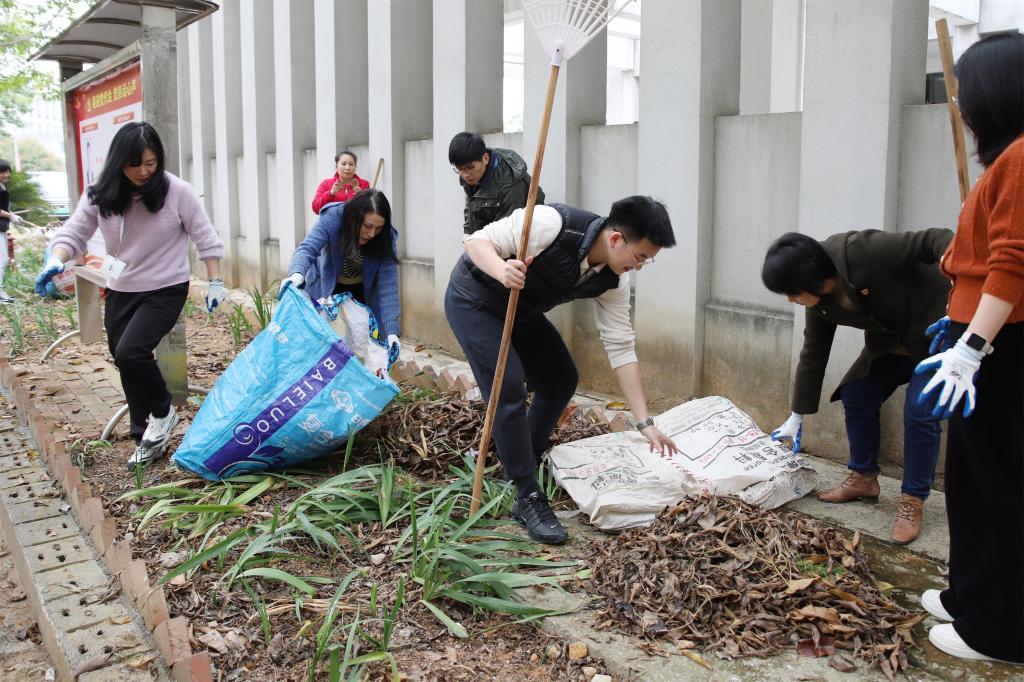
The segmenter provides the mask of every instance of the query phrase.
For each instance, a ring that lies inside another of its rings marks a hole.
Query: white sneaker
[[[9,295],[2,289],[0,289],[0,304],[6,304],[13,303],[15,299]]]
[[[1006,662],[986,655],[976,651],[966,644],[950,623],[933,626],[929,631],[929,639],[936,648],[948,654],[962,659],[987,661]]]
[[[179,420],[172,404],[168,413],[164,418],[157,418],[151,414],[147,420],[148,424],[140,443],[140,446],[148,448],[158,448],[162,449],[166,444],[170,437],[172,430]]]
[[[127,469],[133,473],[138,465],[146,466],[155,459],[159,458],[163,451],[163,447],[153,448],[146,447],[140,444],[136,448],[127,461]]]
[[[922,594],[920,600],[923,608],[930,614],[938,619],[946,621],[951,621],[955,620],[944,607],[940,598],[940,590],[929,589]]]

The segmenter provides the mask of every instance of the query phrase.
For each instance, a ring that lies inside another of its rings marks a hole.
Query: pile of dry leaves
[[[879,588],[861,551],[859,533],[849,540],[838,530],[799,516],[766,511],[731,498],[689,498],[663,513],[651,527],[626,532],[613,539],[593,544],[593,587],[608,600],[600,614],[605,626],[617,625],[642,637],[671,639],[684,654],[694,648],[729,658],[770,655],[794,645],[802,656],[828,656],[833,667],[846,672],[855,668],[853,658],[862,658],[890,678],[908,667],[907,648],[916,646],[911,631],[924,614],[909,612],[888,599]]]
[[[430,481],[447,476],[449,466],[462,463],[461,453],[477,448],[487,405],[478,400],[466,400],[456,393],[413,392],[394,402],[357,437],[353,453],[353,462],[380,460],[380,453],[387,453],[400,467]],[[551,441],[553,445],[607,433],[609,426],[591,421],[570,405],[563,414]]]

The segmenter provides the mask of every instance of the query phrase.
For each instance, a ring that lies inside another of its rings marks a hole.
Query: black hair
[[[807,293],[817,296],[822,295],[826,280],[836,276],[838,270],[820,242],[804,234],[789,232],[777,239],[768,249],[762,269],[761,277],[766,288],[775,293],[791,296]]]
[[[9,162],[3,159],[0,159],[0,173],[10,171],[12,171],[12,168]]]
[[[1015,139],[1024,134],[1024,36],[1015,31],[990,35],[968,48],[957,62],[956,71],[959,86],[957,97],[964,121],[976,140],[978,160],[987,168]]]
[[[450,143],[448,156],[450,165],[460,166],[481,160],[488,149],[480,135],[467,132],[460,132],[453,137]]]
[[[648,196],[634,195],[618,200],[612,204],[605,226],[621,232],[630,240],[640,240],[646,238],[657,247],[666,248],[674,246],[676,242],[666,207],[660,202]]]
[[[343,205],[341,232],[341,248],[343,257],[347,257],[360,248],[358,242],[360,230],[366,213],[375,213],[383,217],[385,221],[384,227],[379,234],[362,247],[363,254],[398,263],[392,235],[392,215],[390,203],[382,191],[374,189],[366,189],[357,193]]]
[[[133,195],[139,195],[143,203],[150,212],[155,213],[162,209],[169,187],[169,183],[164,173],[165,157],[163,145],[154,127],[147,122],[130,122],[121,127],[114,136],[98,181],[88,188],[87,195],[90,202],[97,206],[102,216],[123,215],[130,205]],[[142,164],[142,154],[147,149],[152,150],[157,160],[157,169],[143,186],[137,188],[125,175],[122,168],[126,165],[135,166]]]
[[[336,165],[342,155],[348,155],[352,157],[354,162],[357,163],[358,161],[357,155],[350,150],[347,149],[340,151],[336,154],[334,160]]]

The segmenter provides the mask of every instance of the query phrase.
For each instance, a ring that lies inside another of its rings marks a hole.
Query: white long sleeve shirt
[[[625,274],[619,277],[619,285],[595,298],[595,319],[600,338],[613,369],[637,361],[635,349],[635,334],[630,317],[630,278]],[[485,239],[491,242],[499,256],[505,259],[517,257],[525,213],[525,209],[517,209],[509,216],[494,222],[464,238],[464,242],[480,239]],[[535,206],[529,241],[526,253],[527,257],[535,257],[551,245],[561,230],[562,222],[560,214],[553,208],[543,205]],[[592,268],[585,258],[580,267],[581,274]],[[602,264],[593,268],[597,273],[607,265]]]

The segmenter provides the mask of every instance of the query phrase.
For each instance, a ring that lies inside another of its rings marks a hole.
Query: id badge
[[[126,263],[108,254],[105,257],[99,270],[104,273],[109,279],[117,279],[122,273],[126,267]]]

